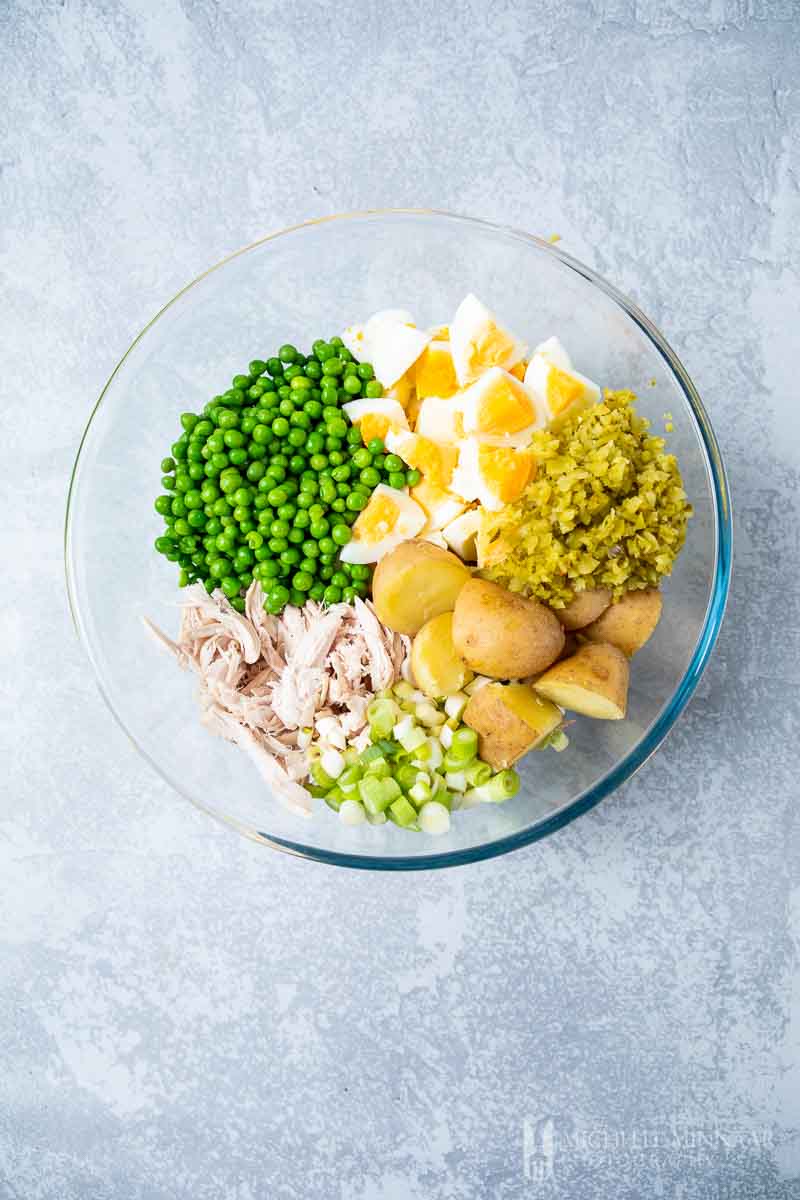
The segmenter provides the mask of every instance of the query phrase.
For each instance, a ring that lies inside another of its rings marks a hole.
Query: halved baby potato
[[[472,577],[459,593],[455,608],[453,624],[453,639],[456,650],[474,671],[499,679],[517,679],[539,673],[553,663],[563,648],[565,637],[562,627],[552,611],[538,601],[521,596],[487,580]]]
[[[455,650],[452,637],[453,613],[447,612],[432,618],[419,631],[414,638],[411,654],[411,667],[415,683],[427,695],[434,698],[442,698],[461,690],[474,678],[474,674]]]
[[[623,719],[626,713],[629,672],[628,660],[621,650],[610,644],[584,644],[572,657],[558,662],[536,680],[533,686],[538,694],[567,710],[593,718],[611,720]]]
[[[478,755],[496,770],[505,769],[539,744],[561,724],[562,713],[556,705],[537,695],[529,685],[521,683],[503,684],[486,684],[473,694],[463,714],[463,721],[478,734]]]
[[[570,603],[563,608],[553,610],[564,628],[569,631],[581,629],[597,619],[610,606],[612,599],[612,592],[608,589],[600,588],[578,592]]]
[[[662,610],[662,595],[657,589],[628,590],[619,600],[612,604],[595,620],[581,630],[581,635],[592,642],[613,644],[630,658],[646,644],[657,626]]]
[[[379,562],[373,578],[373,601],[379,620],[391,629],[400,633],[415,635],[428,620],[444,612],[453,611],[460,590],[470,578],[470,571],[455,555],[425,540],[411,539],[400,544]]]

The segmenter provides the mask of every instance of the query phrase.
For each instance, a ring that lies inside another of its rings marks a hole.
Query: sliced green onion
[[[449,753],[453,759],[464,761],[470,760],[476,757],[478,752],[478,736],[474,730],[465,726],[454,732]]]
[[[488,782],[492,774],[492,770],[488,763],[478,760],[468,766],[464,773],[470,787],[480,787]],[[343,787],[341,777],[338,785]]]
[[[328,749],[322,753],[320,763],[322,770],[333,780],[337,779],[345,769],[345,760],[343,755],[338,751],[334,749]]]
[[[310,772],[311,776],[317,786],[323,788],[327,791],[334,786],[334,780],[323,768],[320,761],[317,760],[311,763]]]
[[[404,735],[397,739],[407,753],[419,752],[421,747],[427,746],[427,738],[425,732],[418,727],[413,727],[407,732],[404,731]],[[425,754],[419,753],[419,757],[424,758]]]
[[[358,825],[364,822],[366,818],[366,814],[364,809],[360,803],[353,799],[344,799],[341,803],[339,809],[339,816],[343,823],[349,826],[353,826]]]
[[[450,814],[447,808],[439,802],[431,800],[420,809],[418,821],[420,828],[423,832],[433,836],[443,835],[450,830]]]
[[[391,734],[394,726],[400,715],[397,704],[391,699],[373,701],[367,708],[367,717],[373,739],[388,738]]]
[[[391,774],[391,768],[388,762],[382,755],[371,760],[366,768],[365,774],[372,777],[380,779],[388,778]]]
[[[366,816],[367,822],[371,825],[379,825],[386,824],[388,819],[385,812],[374,813],[366,812]]]
[[[463,771],[474,761],[474,758],[464,758],[453,754],[452,750],[444,754],[443,765],[444,773]]]
[[[466,792],[468,786],[466,776],[462,770],[457,772],[448,772],[445,776],[445,782],[448,789],[455,792],[462,793]]]
[[[506,769],[493,776],[486,784],[473,790],[479,793],[480,800],[484,802],[499,803],[511,798],[519,791],[520,782],[518,774],[513,769]]]
[[[410,684],[405,681],[401,680],[394,685],[393,693],[396,698],[402,700],[409,700],[413,697],[415,690]]]
[[[417,782],[408,792],[409,798],[414,804],[418,808],[432,798],[432,793],[429,784],[422,782]]]
[[[359,782],[361,778],[361,770],[356,766],[351,766],[346,768],[338,778],[337,783],[338,788],[347,796],[349,796],[356,791]]]
[[[400,827],[407,828],[417,824],[417,811],[405,796],[401,796],[392,802],[388,810],[389,817]]]
[[[417,782],[419,771],[409,763],[404,763],[396,769],[394,777],[403,791],[409,791],[412,786]]]
[[[449,750],[452,744],[453,729],[448,722],[439,731],[439,740],[441,745],[444,750]]]
[[[326,804],[335,811],[339,811],[341,804],[345,798],[344,795],[338,787],[334,787],[327,792],[324,797]]]
[[[444,709],[447,717],[456,719],[460,718],[468,702],[468,696],[463,692],[456,692],[446,698],[444,704]]]
[[[422,724],[429,727],[434,727],[443,724],[445,719],[443,715],[434,705],[429,702],[415,704],[415,715],[417,720]]]
[[[562,752],[569,746],[569,738],[562,729],[556,729],[550,736],[546,744],[551,748],[557,752]]]

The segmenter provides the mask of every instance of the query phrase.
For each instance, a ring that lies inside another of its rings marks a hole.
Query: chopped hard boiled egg
[[[354,425],[358,425],[365,445],[374,438],[385,439],[390,430],[408,430],[408,421],[404,410],[397,400],[387,397],[352,400],[344,404],[342,410]]]
[[[564,371],[572,371],[572,363],[570,357],[558,338],[552,336],[535,348],[533,354],[540,355],[557,367]]]
[[[451,489],[465,500],[477,500],[487,511],[498,511],[506,504],[513,503],[522,493],[535,470],[532,451],[511,446],[493,446],[468,439],[461,443],[458,465],[452,477]]]
[[[458,383],[455,372],[450,344],[446,341],[434,340],[429,343],[417,361],[415,369],[416,389],[417,396],[421,401],[428,397],[436,397],[447,398],[453,396],[458,389]]]
[[[460,440],[464,435],[463,423],[460,405],[457,397],[443,398],[436,396],[428,396],[422,402],[419,409],[415,426],[415,431],[424,437],[443,442],[452,443]]]
[[[453,474],[458,454],[456,447],[434,441],[417,433],[389,430],[384,438],[387,450],[403,459],[409,467],[419,470],[425,478],[441,487],[447,487]]]
[[[542,403],[537,404],[535,397],[526,386],[506,371],[493,366],[459,396],[458,401],[463,413],[463,428],[465,433],[478,435],[483,438],[497,439],[504,445],[525,444],[534,430],[546,424],[548,411]]]
[[[345,346],[358,360],[371,362],[376,377],[388,390],[415,364],[430,340],[430,334],[416,328],[411,315],[403,310],[385,310],[375,314],[363,325],[349,326],[342,335]]]
[[[403,491],[380,484],[374,489],[367,505],[360,514],[352,528],[352,540],[341,549],[340,557],[343,562],[360,565],[378,562],[382,557],[403,541],[415,537],[426,524],[426,514],[419,504]]]
[[[460,384],[464,386],[472,382],[490,367],[511,368],[523,358],[527,348],[513,333],[501,327],[495,315],[470,292],[460,304],[449,327],[452,356],[456,375]]]
[[[476,538],[481,522],[481,514],[479,509],[470,509],[457,517],[441,530],[448,548],[460,557],[464,562],[475,562],[477,558]]]
[[[600,400],[600,388],[593,382],[570,367],[559,366],[552,356],[538,352],[533,355],[526,371],[525,383],[540,405],[546,405],[549,424],[558,423]]]
[[[414,499],[424,510],[427,517],[426,530],[438,530],[449,524],[464,511],[465,504],[461,499],[439,485],[426,478],[422,480],[411,490],[411,494]]]

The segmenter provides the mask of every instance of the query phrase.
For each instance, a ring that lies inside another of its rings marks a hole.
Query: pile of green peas
[[[274,357],[250,362],[247,374],[235,375],[230,389],[212,399],[201,414],[186,412],[180,418],[183,431],[161,464],[164,493],[155,500],[155,509],[163,518],[167,529],[155,542],[155,549],[180,566],[179,586],[201,581],[209,592],[219,587],[238,611],[245,610],[244,594],[254,579],[261,581],[268,613],[279,614],[287,604],[302,606],[308,599],[331,604],[369,595],[372,567],[340,562],[340,550],[351,540],[351,528],[379,482],[397,488],[415,485],[421,476],[395,455],[387,454],[381,438],[366,444],[340,407],[350,399],[380,397],[384,391],[370,364],[356,361],[338,337],[315,341],[308,357],[288,343]]]

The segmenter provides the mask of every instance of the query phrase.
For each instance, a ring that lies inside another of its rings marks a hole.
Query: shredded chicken
[[[366,710],[375,693],[392,685],[401,675],[410,655],[410,640],[387,629],[379,621],[371,604],[357,599],[354,605],[337,604],[327,608],[309,601],[302,609],[287,606],[280,618],[264,612],[262,586],[255,580],[247,591],[244,615],[237,612],[219,589],[210,595],[201,584],[191,585],[182,594],[180,631],[174,642],[147,619],[144,624],[161,645],[170,651],[183,669],[194,669],[200,680],[201,720],[211,732],[237,744],[250,755],[266,782],[289,810],[310,817],[313,798],[300,782],[308,776],[308,748],[314,740],[324,748],[343,749],[349,744],[363,750],[369,741]]]

